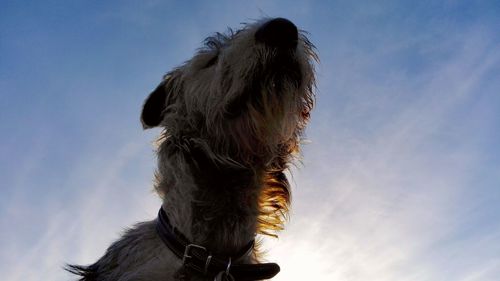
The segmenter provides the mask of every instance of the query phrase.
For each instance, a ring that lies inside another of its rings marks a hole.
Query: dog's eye
[[[207,68],[213,65],[217,62],[218,58],[218,55],[216,55],[210,59],[206,64],[204,67],[205,68]]]

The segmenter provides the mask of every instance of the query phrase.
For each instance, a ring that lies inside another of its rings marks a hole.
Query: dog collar
[[[238,261],[249,255],[254,246],[254,240],[251,241],[233,257],[224,257],[213,255],[203,246],[190,243],[185,236],[172,226],[163,208],[160,208],[158,215],[156,226],[157,233],[165,244],[178,258],[182,259],[184,267],[195,273],[210,277],[215,277],[215,280],[244,280],[246,281],[268,279],[274,277],[280,270],[279,264],[274,263],[248,264],[240,264]]]

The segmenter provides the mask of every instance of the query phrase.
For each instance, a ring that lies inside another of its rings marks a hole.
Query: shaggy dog
[[[298,153],[301,136],[308,120],[314,99],[314,63],[317,59],[314,47],[305,36],[291,21],[281,18],[261,20],[244,25],[242,29],[224,34],[218,33],[206,39],[205,46],[197,52],[193,58],[166,74],[160,84],[145,101],[141,118],[144,128],[163,127],[158,149],[158,168],[156,173],[155,189],[164,201],[157,219],[137,224],[109,247],[104,255],[94,264],[87,266],[69,265],[68,270],[81,276],[81,280],[117,281],[136,280],[256,280],[270,278],[279,272],[279,267],[272,263],[259,263],[258,246],[254,243],[256,234],[275,235],[276,230],[281,230],[287,214],[290,198],[289,184],[284,172]]]

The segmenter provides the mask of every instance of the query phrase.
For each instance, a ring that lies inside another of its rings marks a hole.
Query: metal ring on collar
[[[227,276],[229,273],[229,272],[231,265],[231,257],[229,257],[229,259],[227,267],[225,272]]]
[[[204,269],[204,275],[206,275],[208,271],[208,267],[209,267],[212,257],[212,255],[209,255],[207,259],[206,260],[206,261]]]

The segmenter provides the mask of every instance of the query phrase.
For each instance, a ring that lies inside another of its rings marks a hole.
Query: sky
[[[97,260],[111,242],[117,239],[125,228],[140,221],[153,219],[161,202],[151,189],[155,166],[154,141],[160,129],[142,130],[139,117],[143,101],[165,73],[191,57],[206,36],[264,17],[287,17],[308,33],[318,52],[316,104],[307,132],[301,160],[291,171],[293,201],[290,220],[279,239],[266,238],[267,259],[279,263],[283,271],[273,280],[384,281],[435,281],[439,280],[494,281],[500,276],[500,29],[500,3],[495,1],[229,1],[1,1],[0,6],[0,163],[0,273],[3,280],[75,280],[61,269],[65,263],[89,264]]]

